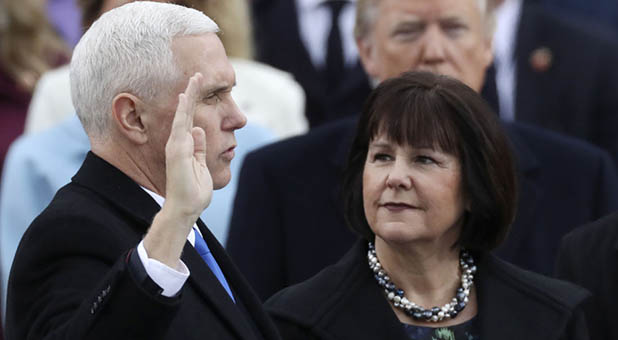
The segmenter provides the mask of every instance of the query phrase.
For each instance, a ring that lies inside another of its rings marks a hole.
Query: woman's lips
[[[416,207],[406,203],[400,203],[391,202],[380,205],[390,211],[395,212],[396,212],[413,209],[417,209]]]

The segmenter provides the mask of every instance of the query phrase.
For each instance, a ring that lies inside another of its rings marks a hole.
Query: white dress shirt
[[[495,10],[496,20],[496,28],[493,39],[494,61],[496,72],[496,85],[499,101],[500,117],[507,121],[515,121],[516,73],[516,64],[514,52],[522,4],[522,0],[506,0]]]
[[[329,0],[296,0],[296,5],[301,39],[308,52],[313,65],[318,69],[323,69],[326,61],[328,38],[331,28],[331,11],[328,6],[323,4]],[[348,0],[348,3],[342,10],[339,17],[339,24],[344,60],[346,66],[354,66],[358,59],[358,52],[353,33],[354,28],[356,0]]]

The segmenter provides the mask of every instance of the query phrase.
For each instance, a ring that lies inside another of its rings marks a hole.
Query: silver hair
[[[356,39],[361,39],[368,36],[377,14],[379,0],[358,0],[357,3],[355,24],[354,33]],[[483,14],[484,23],[485,27],[486,37],[490,39],[493,35],[494,29],[494,14],[489,5],[488,0],[476,0],[481,13]]]
[[[75,48],[71,59],[70,74],[72,101],[83,126],[89,136],[97,138],[105,134],[110,123],[113,98],[120,93],[130,93],[146,101],[151,101],[170,85],[181,78],[181,70],[174,60],[171,44],[174,37],[218,32],[219,28],[215,22],[199,11],[174,4],[137,1],[116,8],[102,15],[83,36]]]

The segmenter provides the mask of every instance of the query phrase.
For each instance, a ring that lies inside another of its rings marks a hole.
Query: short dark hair
[[[459,159],[461,166],[462,187],[468,204],[457,245],[476,251],[488,251],[496,247],[504,240],[515,215],[517,195],[516,173],[510,144],[496,115],[478,93],[459,81],[449,77],[425,72],[409,72],[385,81],[372,91],[365,103],[343,176],[342,192],[346,222],[350,228],[368,240],[373,240],[375,236],[369,226],[364,213],[362,191],[362,175],[370,141],[383,131],[392,141],[402,145],[406,144],[416,147],[429,147],[454,155]]]

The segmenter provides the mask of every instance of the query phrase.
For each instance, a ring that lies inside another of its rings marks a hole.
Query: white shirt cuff
[[[185,264],[180,259],[178,268],[174,269],[154,259],[149,258],[142,240],[137,247],[138,254],[147,274],[157,285],[163,289],[162,296],[171,297],[178,293],[188,278],[190,273]]]

